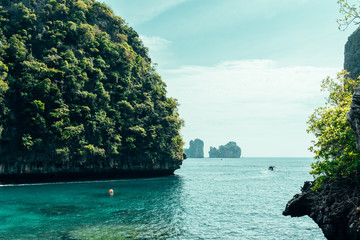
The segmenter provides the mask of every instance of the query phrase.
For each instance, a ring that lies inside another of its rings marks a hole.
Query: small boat
[[[275,166],[269,166],[268,170],[269,170],[273,171],[275,168]]]

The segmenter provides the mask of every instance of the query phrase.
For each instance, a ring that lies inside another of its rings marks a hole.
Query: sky
[[[179,113],[185,124],[181,131],[187,149],[189,141],[198,138],[204,140],[204,152],[207,157],[210,146],[215,147],[234,141],[240,146],[244,157],[310,157],[314,155],[308,149],[314,137],[306,132],[308,116],[318,107],[324,106],[326,93],[320,91],[320,82],[328,76],[333,77],[343,69],[344,53],[344,46],[348,38],[358,26],[351,26],[345,31],[339,31],[336,20],[341,17],[336,0],[291,0],[170,0],[104,0],[117,15],[123,18],[127,24],[135,29],[149,51],[150,56],[163,80],[167,85],[167,96],[177,99],[179,104]]]

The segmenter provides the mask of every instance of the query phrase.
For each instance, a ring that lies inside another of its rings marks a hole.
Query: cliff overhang
[[[165,162],[156,164],[146,164],[142,163],[136,164],[131,163],[131,164],[108,166],[96,166],[88,164],[81,166],[66,168],[63,166],[58,167],[52,166],[35,167],[31,164],[17,165],[18,169],[12,165],[0,164],[0,184],[16,184],[39,183],[62,182],[84,181],[105,180],[130,179],[131,178],[149,178],[174,175],[174,171],[180,168],[182,161]]]
[[[16,174],[0,174],[0,184],[21,184],[42,183],[65,182],[85,181],[104,180],[134,179],[135,178],[150,178],[174,175],[174,169],[160,169],[152,170],[144,169],[120,170],[109,169],[105,170],[99,171],[84,170],[64,172],[65,171],[51,172],[48,173],[36,172]]]
[[[360,221],[359,223],[360,211],[359,201],[360,195],[360,186],[354,184],[349,177],[330,181],[324,183],[322,188],[318,190],[311,190],[315,182],[305,182],[300,194],[296,194],[287,204],[285,209],[282,215],[294,217],[308,216],[314,220],[322,230],[326,238],[331,240],[340,239],[347,240],[360,239]]]

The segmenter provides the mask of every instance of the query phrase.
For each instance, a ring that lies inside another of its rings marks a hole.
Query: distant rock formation
[[[204,158],[204,142],[200,139],[194,139],[196,140],[191,140],[189,145],[189,149],[184,149],[184,151],[186,155],[187,158]]]
[[[238,146],[237,146],[236,142],[231,141],[225,145],[223,145],[219,146],[219,150],[214,147],[210,147],[209,156],[211,158],[240,158],[241,156],[241,148]]]

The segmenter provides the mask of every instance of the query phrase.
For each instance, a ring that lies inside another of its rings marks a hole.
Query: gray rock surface
[[[219,146],[219,150],[214,147],[210,147],[209,156],[211,158],[240,158],[241,156],[241,149],[236,143],[231,141],[225,145],[223,145]]]
[[[359,188],[354,185],[353,182],[345,178],[340,180],[324,183],[323,189],[316,191],[310,190],[314,182],[305,182],[305,183],[300,194],[296,194],[288,203],[283,213],[286,216],[299,217],[307,215],[315,221],[322,230],[326,238],[335,240],[336,239],[349,240],[360,239],[359,224],[360,211],[359,207],[359,199],[360,193]]]
[[[350,124],[351,128],[354,130],[356,141],[356,146],[358,151],[360,151],[360,85],[357,85],[355,89],[352,102],[350,108],[350,110],[347,115],[347,119]]]
[[[300,194],[296,194],[287,204],[283,214],[287,216],[298,217],[307,215],[313,219],[322,230],[327,239],[342,239],[347,240],[360,239],[360,187],[350,179],[356,176],[352,176],[346,178],[329,181],[324,183],[322,188],[315,191],[311,189],[313,182],[306,182]],[[359,77],[360,73],[360,29],[357,29],[348,39],[345,48],[345,52],[344,69],[348,71],[351,78],[355,79]],[[355,133],[357,149],[360,152],[360,84],[355,89],[352,102],[349,113],[347,115],[347,119]]]
[[[350,77],[354,79],[358,78],[360,75],[360,28],[359,28],[351,34],[345,46],[344,63],[344,69],[348,71],[350,73]]]
[[[204,142],[200,139],[194,139],[196,140],[191,140],[189,144],[189,149],[184,149],[184,151],[186,155],[187,158],[204,158]]]

